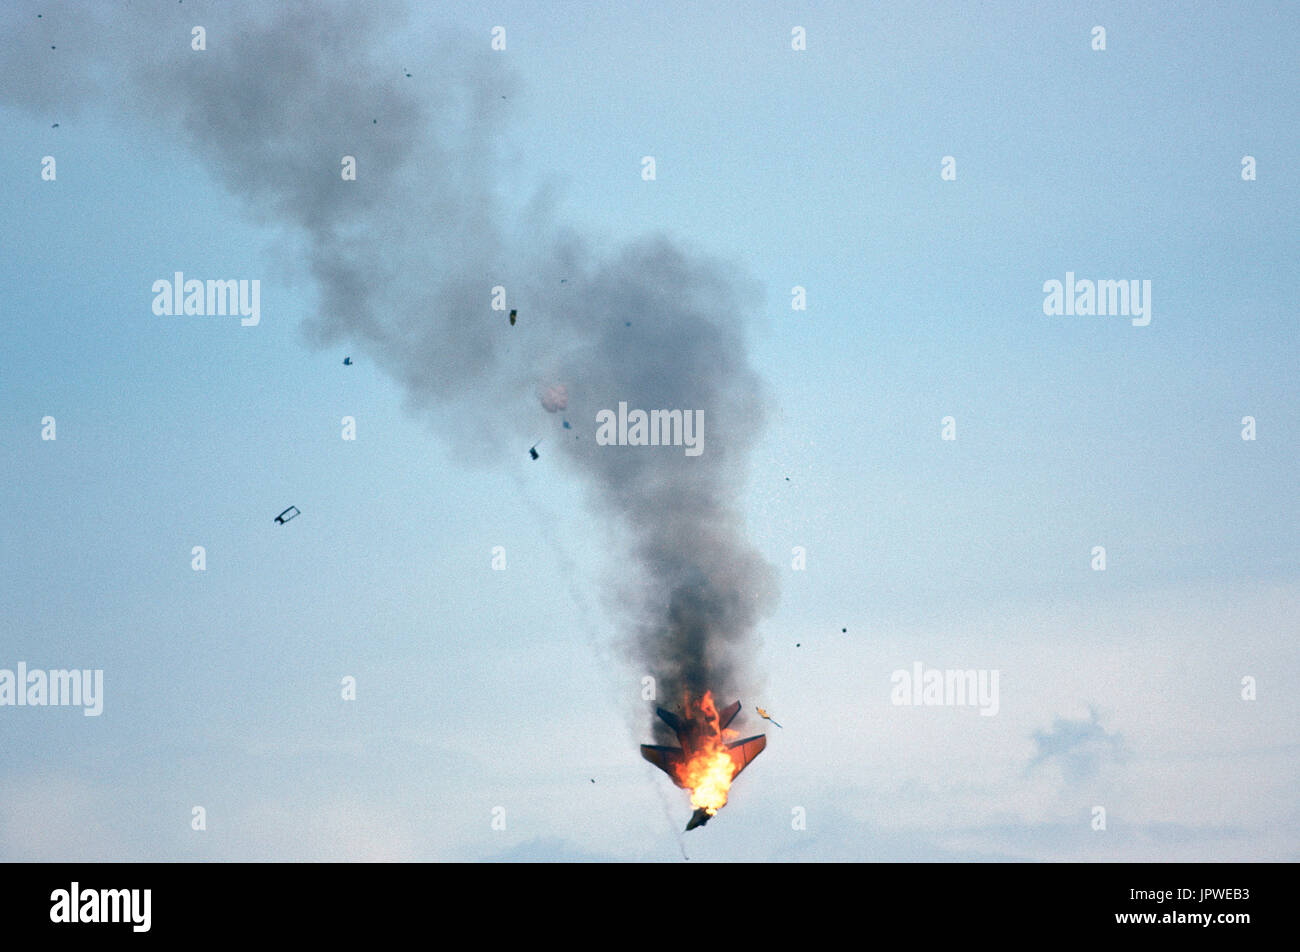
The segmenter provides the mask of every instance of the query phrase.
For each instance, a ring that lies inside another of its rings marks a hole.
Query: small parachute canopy
[[[301,514],[296,506],[290,506],[278,515],[274,521],[279,524],[283,524]]]
[[[553,413],[567,409],[568,404],[568,397],[567,388],[562,382],[548,386],[543,390],[539,390],[539,397],[542,407],[549,413]]]

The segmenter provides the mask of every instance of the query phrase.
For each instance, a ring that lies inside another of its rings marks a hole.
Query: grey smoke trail
[[[505,56],[489,51],[486,36],[460,37],[421,57],[401,47],[407,16],[397,3],[327,4],[316,2],[195,10],[194,5],[118,10],[97,4],[46,5],[38,28],[29,7],[6,10],[0,52],[0,103],[38,111],[112,107],[130,121],[184,143],[257,220],[286,230],[319,287],[319,312],[306,331],[319,344],[346,341],[403,383],[411,406],[468,461],[484,465],[518,452],[538,426],[537,387],[562,381],[568,392],[565,416],[593,428],[597,411],[618,407],[691,410],[703,415],[704,452],[688,458],[679,447],[597,446],[591,438],[553,443],[586,482],[593,508],[626,545],[630,558],[625,594],[632,658],[657,680],[659,701],[672,706],[687,691],[713,690],[724,704],[745,688],[755,626],[775,596],[775,574],[747,542],[735,501],[765,410],[764,388],[745,355],[742,318],[760,302],[756,288],[725,264],[700,257],[663,238],[641,238],[614,253],[595,254],[582,237],[553,223],[544,196],[519,206],[501,198],[501,147],[510,140],[515,85]],[[489,307],[490,288],[502,284],[522,316],[516,329]],[[189,28],[198,21],[207,28],[207,51],[189,49]],[[345,182],[338,173],[342,155],[357,157],[357,181]],[[48,56],[51,41],[68,54]]]

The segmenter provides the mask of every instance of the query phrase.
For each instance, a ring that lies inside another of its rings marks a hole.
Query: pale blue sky
[[[748,730],[761,703],[782,722],[716,822],[683,838],[692,859],[1296,859],[1298,545],[1295,267],[1299,12],[1293,4],[1082,4],[608,4],[577,17],[557,4],[501,3],[414,14],[384,31],[405,95],[436,97],[421,66],[449,35],[499,59],[510,93],[497,200],[514,224],[540,187],[552,188],[558,218],[603,250],[655,232],[735,264],[762,289],[748,338],[774,410],[735,496],[755,545],[779,572],[780,604],[760,628],[761,696],[741,698]],[[637,755],[649,728],[638,668],[620,652],[616,601],[621,555],[554,446],[558,422],[537,410],[538,462],[521,446],[486,462],[358,349],[314,346],[300,330],[319,298],[289,229],[255,216],[218,181],[222,157],[197,153],[185,129],[145,115],[126,90],[82,99],[73,87],[122,48],[188,41],[186,23],[205,23],[211,44],[240,42],[224,3],[135,13],[112,30],[87,30],[84,5],[19,2],[0,15],[0,462],[0,666],[104,668],[105,714],[0,707],[0,857],[11,859],[677,858],[687,798]],[[889,674],[914,663],[1001,670],[1001,713],[892,707]],[[262,280],[262,322],[153,316],[151,283],[174,273]],[[1043,315],[1041,286],[1066,275],[1151,280],[1152,321]],[[1102,753],[1041,746],[1062,721],[1092,724]],[[490,54],[488,30],[506,25],[508,51]],[[1259,678],[1259,701],[1239,699],[1241,676]],[[189,830],[192,805],[207,807],[208,832]],[[1107,546],[1107,572],[1089,570],[1091,546]],[[1108,805],[1108,831],[1088,828],[1095,804]],[[207,546],[208,571],[190,570],[191,546]],[[957,158],[957,182],[939,180],[941,156]],[[338,698],[343,675],[358,678],[358,700]],[[807,288],[808,311],[790,310],[791,286]],[[1107,51],[1089,49],[1092,25],[1107,27]],[[338,438],[343,415],[357,418],[357,442]],[[641,156],[656,156],[658,180],[640,180]],[[808,28],[808,50],[789,49],[794,24]],[[57,182],[40,180],[43,155],[57,157]],[[270,520],[291,503],[304,515],[284,527]],[[492,546],[506,546],[508,570],[490,570]],[[43,416],[57,418],[58,441],[39,439]],[[945,415],[957,418],[957,442],[938,439]],[[791,547],[807,547],[808,570],[791,570]],[[1239,438],[1244,415],[1258,419],[1257,441]],[[1246,154],[1258,159],[1258,181],[1240,180]],[[507,830],[489,828],[494,806],[506,807]],[[791,830],[792,808],[807,810],[808,830]]]

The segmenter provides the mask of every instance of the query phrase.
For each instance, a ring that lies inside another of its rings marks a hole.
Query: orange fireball
[[[704,725],[689,759],[676,766],[676,777],[679,785],[691,791],[691,804],[697,809],[703,809],[712,817],[727,801],[727,796],[733,779],[740,767],[733,759],[722,739],[722,730],[719,726],[719,715],[711,693],[707,691],[697,706],[703,717]],[[691,711],[691,698],[686,696],[686,710]]]
[[[738,733],[726,727],[741,709],[738,700],[719,713],[711,692],[707,692],[697,703],[688,695],[683,699],[684,718],[658,707],[657,713],[675,732],[682,746],[678,748],[655,745],[641,745],[643,757],[670,775],[676,785],[689,790],[695,812],[687,831],[705,823],[726,804],[732,781],[766,745],[765,735],[759,735],[741,740],[732,740]]]

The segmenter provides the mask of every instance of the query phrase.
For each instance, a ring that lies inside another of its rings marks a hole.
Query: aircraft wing
[[[755,758],[766,748],[766,735],[756,735],[727,745],[728,752],[732,759],[736,769],[733,777],[738,774]],[[643,745],[643,754],[646,749]]]
[[[680,748],[656,745],[641,745],[641,751],[643,758],[668,774],[675,784],[681,785],[674,769],[683,763],[683,752]]]

